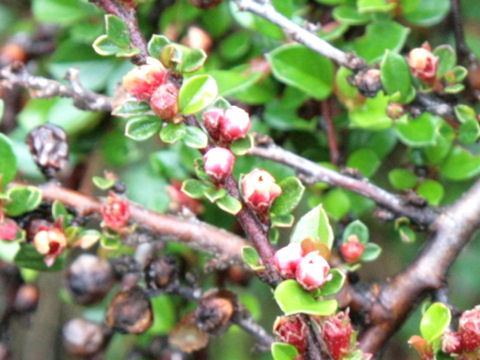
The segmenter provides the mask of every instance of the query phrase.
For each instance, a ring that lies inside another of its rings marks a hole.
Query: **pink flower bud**
[[[476,350],[480,347],[480,305],[477,305],[476,307],[470,310],[464,312],[461,316],[459,320],[459,333],[462,339],[462,346],[464,351],[468,352],[472,352]]]
[[[40,227],[35,235],[33,240],[33,244],[37,250],[40,254],[45,256],[44,260],[46,265],[49,267],[53,265],[57,257],[61,255],[65,249],[67,245],[67,240],[65,235],[61,229],[57,227]]]
[[[235,159],[233,153],[228,149],[221,147],[216,147],[207,151],[203,158],[204,160],[204,167],[206,172],[214,181],[219,182],[225,179],[232,171]]]
[[[205,127],[209,133],[212,138],[217,141],[219,140],[219,131],[220,121],[224,118],[225,110],[218,108],[214,107],[203,113],[203,118]]]
[[[328,318],[323,325],[322,330],[322,336],[326,344],[331,356],[335,360],[339,360],[350,353],[351,337],[353,330],[348,312],[340,312]]]
[[[124,229],[128,222],[130,215],[130,210],[129,203],[122,199],[112,192],[108,195],[107,203],[102,206],[101,211],[102,216],[104,224],[109,228],[115,231],[120,232]]]
[[[274,177],[266,171],[262,169],[255,169],[243,177],[242,182],[242,194],[248,206],[258,213],[262,214],[266,213],[277,196],[281,195],[282,189],[276,182]]]
[[[244,110],[240,108],[235,106],[231,106],[226,110],[225,115],[220,121],[219,128],[220,136],[225,142],[229,143],[242,138],[245,137],[249,130],[251,125],[250,115]]]
[[[274,256],[274,262],[283,277],[289,279],[294,279],[297,266],[301,260],[303,255],[303,251],[301,245],[297,243],[290,243],[289,245],[277,250]]]
[[[15,221],[8,219],[4,219],[3,221],[0,221],[0,240],[8,241],[12,241],[16,239],[17,237],[18,230],[18,226]],[[1,220],[1,216],[0,219]]]
[[[171,120],[177,115],[178,111],[178,88],[171,83],[167,83],[158,87],[153,94],[150,100],[150,105],[152,109],[161,119],[166,120]]]
[[[193,49],[201,49],[208,53],[212,45],[212,39],[208,32],[196,26],[189,26],[187,33],[183,39],[181,43]]]
[[[353,264],[357,263],[365,250],[365,246],[358,240],[357,236],[353,235],[349,237],[348,241],[341,244],[341,253],[343,257],[347,262],[349,264]]]
[[[446,354],[456,353],[460,353],[462,350],[462,339],[459,333],[453,332],[445,332],[443,335],[441,347],[443,352],[448,353]]]
[[[127,91],[133,95],[139,100],[149,100],[154,92],[158,87],[166,82],[167,76],[167,71],[159,61],[150,57],[147,60],[147,64],[136,67],[126,74],[123,79],[123,86]]]
[[[306,290],[311,291],[320,288],[325,282],[329,281],[331,277],[328,274],[330,267],[327,261],[322,257],[318,251],[310,252],[303,257],[299,263],[296,270],[296,279]]]
[[[301,317],[297,315],[287,316],[278,317],[275,322],[273,327],[273,331],[276,337],[282,342],[290,344],[296,347],[298,351],[301,355],[305,353],[308,345],[307,340],[307,325],[302,321]]]
[[[429,46],[425,46],[429,48],[422,47],[420,48],[415,48],[411,50],[407,59],[411,71],[414,76],[426,82],[430,82],[435,79],[436,74],[438,67],[438,58],[430,51]]]

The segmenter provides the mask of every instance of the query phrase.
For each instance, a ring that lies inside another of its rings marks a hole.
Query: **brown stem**
[[[322,114],[325,123],[325,127],[327,135],[330,152],[330,160],[333,164],[338,165],[340,159],[340,155],[338,143],[333,120],[331,112],[331,108],[328,99],[321,103]]]
[[[459,0],[451,0],[451,15],[453,22],[453,27],[455,39],[456,49],[459,59],[459,63],[466,64],[466,60],[468,60],[470,55],[470,51],[465,41],[463,25],[461,12],[461,8]]]

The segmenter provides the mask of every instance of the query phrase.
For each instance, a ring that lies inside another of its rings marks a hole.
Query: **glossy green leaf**
[[[148,43],[148,52],[151,56],[155,58],[160,59],[163,48],[167,45],[170,44],[170,40],[165,36],[163,35],[154,34],[151,38]]]
[[[349,212],[351,208],[351,204],[350,199],[344,190],[339,188],[334,188],[327,192],[327,194],[323,197],[322,202],[325,210],[330,217],[337,221],[343,218]]]
[[[247,54],[251,47],[252,43],[252,34],[247,32],[237,31],[232,34],[224,39],[220,44],[219,49],[221,56],[225,59],[229,61],[234,61],[242,57]]]
[[[12,144],[8,137],[1,133],[0,134],[0,178],[0,191],[11,181],[13,180],[16,174],[17,170],[17,159],[15,154],[13,150]]]
[[[279,216],[286,215],[290,213],[298,205],[302,198],[305,188],[300,180],[296,177],[289,177],[282,180],[279,184],[282,189],[282,192],[280,196],[276,198],[274,202],[270,211],[272,215]]]
[[[372,150],[368,148],[364,148],[356,151],[350,155],[347,161],[347,167],[353,168],[359,170],[363,176],[368,177],[372,176],[377,170],[381,163],[381,162],[377,154]]]
[[[150,105],[146,102],[141,102],[133,100],[134,101],[127,101],[123,103],[120,107],[114,109],[112,115],[125,118],[129,118],[133,116],[143,115],[146,113],[151,111]]]
[[[248,134],[245,138],[238,140],[234,142],[230,145],[230,150],[236,155],[240,155],[238,156],[244,155],[254,147],[254,140],[252,135]]]
[[[233,215],[236,215],[242,208],[242,204],[239,200],[234,197],[227,195],[216,202],[217,206],[221,209]]]
[[[444,195],[444,189],[443,185],[436,181],[432,180],[426,180],[420,184],[417,190],[418,195],[424,197],[430,204],[434,206],[438,206]]]
[[[434,55],[438,57],[438,67],[436,75],[440,77],[444,75],[449,71],[456,65],[457,59],[455,51],[450,45],[442,45],[437,47],[434,51]]]
[[[97,11],[93,5],[81,0],[32,0],[32,10],[36,20],[42,23],[58,24],[63,25],[69,25],[77,23],[80,21],[97,13]]]
[[[68,221],[68,219],[73,217],[67,210],[63,204],[59,201],[55,200],[52,205],[52,215],[55,221],[62,217],[66,220]]]
[[[154,116],[141,116],[132,118],[127,122],[125,129],[125,136],[133,140],[138,141],[144,141],[155,136],[159,132],[162,125],[161,121],[158,117]]]
[[[392,119],[386,115],[386,109],[389,102],[389,97],[384,94],[381,90],[375,98],[367,98],[363,105],[349,112],[349,116],[353,127],[371,130],[382,130],[391,127]]]
[[[423,315],[420,324],[420,330],[422,337],[426,339],[428,342],[432,342],[437,339],[440,338],[447,329],[450,324],[451,320],[451,315],[450,311],[448,307],[441,303],[433,303],[427,310]]]
[[[396,4],[388,1],[386,0],[357,0],[357,6],[360,13],[375,12],[388,12],[395,8]]]
[[[403,122],[396,123],[395,129],[398,137],[405,145],[413,147],[423,147],[435,144],[438,134],[441,119],[429,113],[426,112],[416,118]]]
[[[286,343],[274,342],[271,346],[271,352],[273,359],[274,360],[295,360],[296,356],[298,355],[298,351],[296,347],[292,345]]]
[[[115,185],[115,179],[111,178],[105,178],[97,176],[94,176],[92,179],[93,184],[98,188],[101,190],[107,190],[111,188]]]
[[[187,130],[185,129],[187,129],[186,125],[182,123],[178,124],[175,124],[169,123],[161,129],[160,133],[160,137],[163,142],[170,144],[172,144],[184,138],[186,134]]]
[[[213,203],[217,201],[227,195],[227,191],[226,190],[222,188],[218,189],[214,188],[208,188],[208,189],[204,191],[203,195],[211,202]]]
[[[390,171],[388,175],[389,180],[393,187],[399,190],[404,190],[413,188],[416,184],[418,180],[417,176],[412,172],[405,169],[398,168]]]
[[[152,335],[166,335],[173,329],[177,322],[176,315],[176,308],[174,300],[168,295],[162,295],[150,298],[153,314],[153,324],[145,334]]]
[[[206,133],[202,130],[199,128],[195,126],[187,126],[186,129],[185,135],[183,139],[186,145],[192,148],[199,149],[205,148],[208,144],[208,137]]]
[[[397,231],[401,241],[408,244],[410,243],[414,243],[416,240],[416,235],[414,231],[408,226],[407,225],[403,225],[398,227]]]
[[[242,248],[242,258],[244,262],[248,265],[255,271],[260,271],[266,268],[261,263],[260,257],[256,249],[250,246],[246,246]]]
[[[376,260],[380,255],[382,251],[382,248],[378,245],[372,242],[370,242],[366,244],[363,254],[361,256],[360,260],[364,262],[370,262]]]
[[[297,223],[290,238],[290,242],[295,242],[299,243],[308,238],[312,239],[314,241],[319,241],[325,244],[330,250],[333,244],[334,236],[332,228],[329,222],[328,217],[322,205],[318,205],[300,218]]]
[[[332,279],[326,282],[319,290],[320,295],[325,297],[334,295],[338,293],[343,287],[345,283],[346,276],[343,272],[336,268],[334,268],[329,271],[329,277],[331,274]]]
[[[477,120],[471,120],[473,121],[468,121],[462,124],[461,125],[459,131],[459,140],[465,144],[471,144],[476,142],[480,135],[480,128],[479,124]]]
[[[182,189],[181,187],[182,192],[183,192],[190,197],[195,199],[199,199],[203,197],[204,196],[204,192],[208,190],[209,188],[210,187],[201,181],[193,179],[186,179],[182,184]]]
[[[290,279],[284,281],[277,286],[274,292],[274,297],[281,310],[287,315],[290,315],[299,313],[303,313],[311,315],[326,316],[333,314],[337,309],[338,305],[336,300],[330,300],[318,301],[311,294],[306,291],[294,280]]]
[[[387,51],[383,59],[381,66],[381,79],[383,87],[388,95],[393,95],[399,92],[401,101],[405,101],[407,99],[411,89],[411,79],[409,67],[404,57],[391,51]]]
[[[127,26],[121,19],[113,15],[109,14],[105,16],[106,32],[109,40],[119,47],[122,48],[128,47],[130,44],[130,40],[129,31]]]
[[[369,14],[359,13],[356,7],[351,5],[342,5],[334,8],[332,14],[334,19],[341,23],[351,25],[360,25],[365,24],[369,22],[371,18]]]
[[[9,199],[6,206],[6,213],[11,216],[18,216],[35,209],[40,205],[42,199],[42,195],[41,191],[37,188],[32,186],[15,186],[7,191]]]
[[[462,104],[454,106],[454,111],[457,118],[461,123],[465,123],[471,121],[476,121],[476,113],[475,111],[472,107]]]
[[[368,243],[369,239],[370,236],[368,227],[361,221],[360,220],[356,220],[352,222],[348,224],[348,225],[345,229],[342,237],[342,241],[344,242],[348,242],[350,236],[354,235],[358,238],[359,242],[364,244]]]
[[[61,256],[57,258],[54,264],[49,268],[45,263],[43,255],[39,254],[34,246],[30,244],[24,244],[16,255],[14,261],[16,265],[22,268],[30,269],[39,271],[48,272],[54,272],[59,271],[63,269],[65,264],[65,256]]]
[[[296,44],[290,44],[282,46],[267,54],[267,58],[271,65],[274,76],[280,81],[297,88],[305,92],[316,99],[324,99],[329,96],[332,90],[333,80],[333,66],[331,61],[315,52],[302,45]]]
[[[450,8],[450,4],[449,0],[420,0],[416,1],[406,0],[401,0],[401,4],[403,11],[403,15],[407,21],[413,24],[423,26],[429,26],[440,23],[448,13]]]
[[[480,173],[480,155],[474,155],[465,149],[458,146],[455,146],[445,160],[445,161],[440,168],[440,173],[448,179],[458,181],[464,180],[472,178]]]
[[[271,225],[272,227],[283,228],[287,228],[292,226],[294,222],[294,216],[290,214],[286,214],[288,215],[272,216],[271,219]]]
[[[206,75],[198,75],[192,77],[185,81],[180,89],[179,96],[179,107],[182,114],[187,115],[199,112],[212,103],[215,99],[218,93],[218,87],[213,77]]]

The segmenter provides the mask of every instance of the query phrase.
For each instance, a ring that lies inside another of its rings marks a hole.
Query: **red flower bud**
[[[16,239],[17,237],[18,229],[19,231],[18,226],[15,221],[8,219],[3,219],[2,221],[2,215],[0,212],[0,240],[8,241],[12,241]]]
[[[224,118],[225,110],[218,108],[214,107],[203,113],[203,118],[205,127],[211,136],[214,140],[218,141],[220,137],[219,132],[220,121]]]
[[[299,263],[296,270],[296,279],[306,290],[311,291],[319,288],[332,277],[328,275],[330,267],[327,261],[322,257],[318,251],[310,252],[303,257]]]
[[[228,149],[221,147],[216,147],[207,151],[203,158],[204,160],[204,167],[206,172],[214,181],[219,182],[225,179],[232,171],[235,160],[233,153]]]
[[[343,257],[347,262],[349,264],[353,264],[357,263],[365,250],[365,246],[359,242],[358,238],[354,235],[349,237],[348,241],[341,244],[341,253]]]
[[[468,352],[472,352],[476,350],[480,347],[480,305],[477,305],[476,307],[470,310],[464,312],[461,316],[459,320],[459,333],[462,339],[462,344],[463,350]]]
[[[130,210],[129,203],[117,196],[115,193],[111,192],[108,197],[107,203],[102,206],[101,211],[102,216],[104,225],[113,230],[118,232],[122,232],[123,228],[127,225],[130,215]]]
[[[460,353],[462,350],[462,339],[459,333],[453,332],[445,332],[443,335],[441,347],[443,352],[448,353],[446,354],[456,353]]]
[[[303,255],[303,251],[301,245],[297,243],[290,243],[289,245],[278,250],[276,252],[274,256],[274,262],[281,274],[284,278],[291,279],[295,278],[295,273],[298,265],[301,260]]]
[[[351,343],[351,337],[353,330],[348,312],[339,312],[326,320],[322,328],[322,336],[333,359],[338,360],[342,359],[344,356],[349,354]]]
[[[276,337],[282,342],[290,344],[296,347],[299,353],[300,354],[304,354],[306,351],[308,343],[307,342],[307,333],[308,329],[306,324],[304,323],[299,315],[294,315],[292,316],[286,316],[278,317],[275,322],[273,327],[273,331]]]
[[[407,59],[411,71],[413,75],[421,80],[426,82],[430,82],[435,79],[436,74],[438,66],[438,58],[430,51],[429,46],[419,48],[415,48],[411,50]]]
[[[177,115],[178,111],[178,89],[175,85],[171,83],[167,83],[158,87],[153,94],[150,100],[150,105],[152,109],[161,119],[166,120],[171,120]]]
[[[220,136],[225,142],[229,143],[242,138],[245,137],[249,130],[251,125],[251,120],[249,114],[244,110],[240,108],[235,106],[231,106],[225,111],[225,115],[221,120],[219,126]]]
[[[136,67],[126,74],[123,79],[123,86],[127,91],[133,95],[139,100],[149,100],[157,88],[165,83],[167,79],[167,71],[159,61],[150,57],[147,60],[147,64]]]
[[[61,255],[65,249],[67,245],[67,240],[65,235],[61,229],[57,227],[40,227],[38,232],[34,235],[33,244],[39,253],[45,256],[44,260],[46,265],[49,267],[53,265],[57,257]]]
[[[243,177],[242,182],[242,194],[248,206],[258,213],[262,214],[266,213],[277,196],[281,195],[282,189],[276,182],[274,177],[266,171],[262,169],[255,169]]]

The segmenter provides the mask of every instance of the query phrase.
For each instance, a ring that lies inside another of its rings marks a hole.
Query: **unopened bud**
[[[464,311],[459,320],[459,326],[458,331],[462,339],[463,350],[467,352],[472,352],[480,348],[480,305],[477,305],[476,307],[470,310]]]
[[[12,241],[16,239],[19,230],[18,226],[14,220],[8,219],[4,217],[0,216],[0,236],[0,240],[7,241]],[[1,211],[0,210],[0,214],[1,215]]]
[[[242,138],[245,137],[249,130],[251,125],[251,120],[249,115],[246,111],[239,107],[235,106],[230,106],[225,112],[224,116],[221,120],[219,126],[220,136],[225,142],[229,143]]]
[[[277,250],[274,256],[274,262],[283,277],[289,279],[294,279],[295,277],[297,267],[302,258],[303,254],[302,246],[298,243],[290,243],[289,245]]]
[[[274,177],[266,171],[262,169],[255,169],[243,177],[241,184],[242,184],[242,194],[248,206],[259,214],[267,213],[271,205],[277,196],[281,195],[282,189],[276,182]]]
[[[77,356],[90,356],[94,355],[103,349],[106,337],[103,329],[101,325],[79,318],[75,318],[66,323],[63,328],[63,343],[68,353]]]
[[[308,329],[305,323],[298,314],[291,316],[282,316],[277,318],[273,326],[273,331],[276,337],[282,342],[287,343],[296,347],[298,351],[301,355],[305,353],[308,345],[307,338]]]
[[[350,352],[351,338],[353,328],[349,317],[348,312],[339,312],[326,320],[322,327],[322,335],[331,356],[335,360],[340,360]]]
[[[220,108],[213,107],[203,113],[203,118],[205,127],[209,133],[212,138],[217,141],[220,139],[219,126],[220,128],[220,122],[224,117],[226,111]]]
[[[127,225],[130,217],[130,207],[129,203],[114,193],[112,192],[108,195],[107,203],[102,206],[101,211],[102,216],[104,224],[109,228],[113,230],[118,232],[122,232]]]
[[[175,85],[171,83],[167,83],[158,87],[153,94],[150,100],[150,105],[152,109],[161,119],[166,121],[171,120],[177,115],[178,111],[178,89]]]
[[[415,48],[411,50],[407,59],[411,71],[413,75],[421,80],[426,82],[430,82],[435,79],[436,74],[438,67],[438,58],[430,50],[430,46],[423,46],[425,47]]]
[[[145,273],[145,279],[148,287],[152,289],[162,289],[166,288],[170,284],[174,283],[177,278],[177,265],[175,259],[171,256],[161,256],[163,257],[158,257],[149,262],[144,271]]]
[[[167,79],[167,71],[161,63],[161,62],[156,59],[149,57],[147,60],[147,64],[139,66],[133,69],[128,73],[127,73],[123,79],[123,86],[127,91],[133,95],[139,100],[150,100],[150,99],[157,88],[165,83]]]
[[[343,257],[347,262],[349,264],[354,264],[358,262],[364,252],[365,248],[363,244],[359,242],[358,237],[352,234],[347,241],[341,244],[341,253]]]
[[[216,182],[220,182],[224,180],[227,176],[231,174],[235,161],[235,157],[229,149],[221,147],[216,147],[207,151],[203,157],[204,161],[204,167],[207,174]]]
[[[208,53],[212,45],[212,40],[210,35],[204,30],[199,27],[195,26],[190,26],[185,37],[183,38],[182,43],[187,46],[193,49],[200,49]]]
[[[460,353],[462,350],[462,339],[459,333],[453,332],[446,332],[443,334],[441,346],[442,351],[448,354],[456,353]]]
[[[330,280],[331,276],[328,274],[330,267],[327,261],[320,255],[318,251],[314,251],[307,254],[302,258],[297,267],[296,272],[296,277],[297,281],[301,284],[303,288],[309,291],[315,290],[321,287],[325,283]]]

